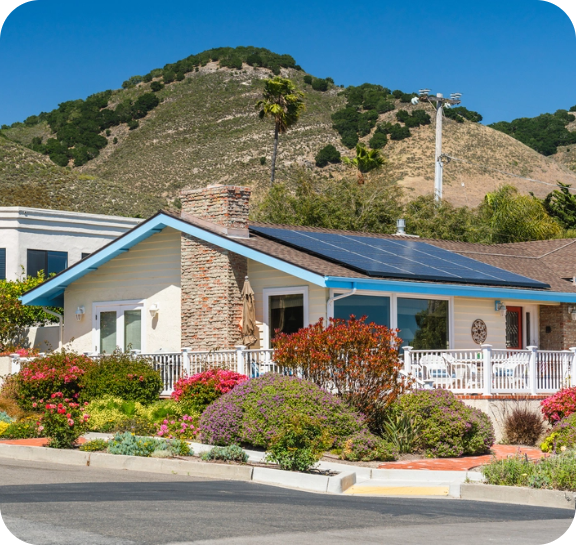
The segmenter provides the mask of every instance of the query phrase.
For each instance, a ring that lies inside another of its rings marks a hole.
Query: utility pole
[[[435,158],[435,174],[434,191],[435,201],[442,201],[443,173],[442,138],[443,108],[450,107],[461,103],[461,93],[452,93],[449,98],[445,98],[442,93],[437,93],[436,96],[429,95],[430,89],[421,89],[419,92],[419,97],[415,97],[411,100],[413,105],[423,102],[435,103],[436,111],[436,135]]]

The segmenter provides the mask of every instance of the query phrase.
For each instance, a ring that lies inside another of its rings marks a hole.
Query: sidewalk
[[[539,448],[533,447],[521,447],[510,445],[494,445],[491,450],[493,454],[478,456],[469,456],[458,458],[435,458],[419,460],[388,462],[378,466],[379,469],[410,469],[425,470],[448,471],[467,471],[489,463],[493,458],[502,459],[513,456],[517,454],[526,455],[532,460],[537,460],[546,455]]]

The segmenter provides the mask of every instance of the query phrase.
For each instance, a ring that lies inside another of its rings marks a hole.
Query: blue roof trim
[[[351,290],[354,284],[359,290],[384,291],[392,291],[402,293],[507,299],[576,303],[576,293],[556,292],[464,285],[343,277],[322,276],[244,245],[230,238],[213,233],[166,214],[159,213],[81,261],[20,297],[23,305],[52,306],[63,306],[64,294],[66,287],[116,257],[128,251],[137,244],[168,227],[170,227],[209,243],[289,274],[304,281],[322,287]]]
[[[386,280],[349,278],[329,276],[325,278],[327,287],[336,289],[351,290],[354,286],[359,290],[363,290],[430,295],[456,296],[476,298],[489,298],[515,300],[524,300],[552,302],[576,303],[576,293],[556,292],[492,287],[469,285],[465,286],[452,284],[430,283]]]
[[[168,215],[160,213],[139,225],[122,236],[78,263],[20,297],[23,305],[52,306],[63,306],[63,294],[66,287],[119,255],[126,252],[139,243],[167,227],[171,227],[209,243],[280,270],[306,281],[319,286],[325,287],[324,277],[311,272],[243,245],[229,238],[215,234]]]

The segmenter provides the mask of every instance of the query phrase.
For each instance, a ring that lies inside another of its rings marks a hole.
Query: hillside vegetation
[[[72,101],[50,113],[34,116],[0,132],[18,144],[6,151],[1,174],[10,172],[10,194],[1,198],[17,204],[20,195],[36,206],[61,207],[115,213],[150,215],[160,207],[177,206],[178,189],[224,183],[252,186],[257,203],[268,189],[273,130],[272,122],[259,119],[255,104],[261,95],[265,79],[276,73],[292,79],[305,94],[306,110],[296,125],[280,138],[276,178],[292,189],[304,171],[320,181],[340,180],[350,174],[348,167],[337,161],[326,161],[321,169],[314,160],[321,149],[331,144],[342,156],[352,156],[355,140],[380,148],[388,161],[384,168],[369,174],[368,180],[393,182],[407,189],[404,199],[433,192],[435,123],[430,105],[411,105],[412,94],[371,85],[358,102],[358,88],[341,89],[329,78],[317,78],[303,72],[292,57],[254,48],[221,48],[198,54],[125,81],[122,89],[100,93],[85,101]],[[511,178],[495,169],[546,182],[576,184],[576,176],[568,161],[557,161],[557,154],[572,154],[559,148],[559,153],[548,158],[504,132],[479,124],[478,113],[460,110],[445,120],[444,153],[469,163],[454,160],[445,166],[445,198],[456,205],[478,206],[488,191],[494,191],[504,183],[512,183],[523,193],[533,192],[542,198],[554,187]],[[19,154],[26,154],[28,162],[38,165],[33,175],[17,168]],[[352,104],[358,111],[342,124],[333,116]],[[50,161],[49,155],[69,167],[59,168]],[[94,100],[102,101],[106,99],[105,107],[94,110]],[[147,98],[145,110],[135,106],[151,95],[159,102]],[[26,189],[32,184],[39,186],[32,193]],[[62,189],[65,180],[71,194]]]

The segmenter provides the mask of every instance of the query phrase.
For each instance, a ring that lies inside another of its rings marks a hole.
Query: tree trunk
[[[274,145],[271,164],[271,185],[275,184],[274,183],[275,177],[275,166],[277,154],[278,141],[279,137],[279,129],[278,124],[277,122],[275,126]]]
[[[358,183],[359,185],[363,185],[365,181],[363,174],[359,169],[357,172],[357,177]]]

